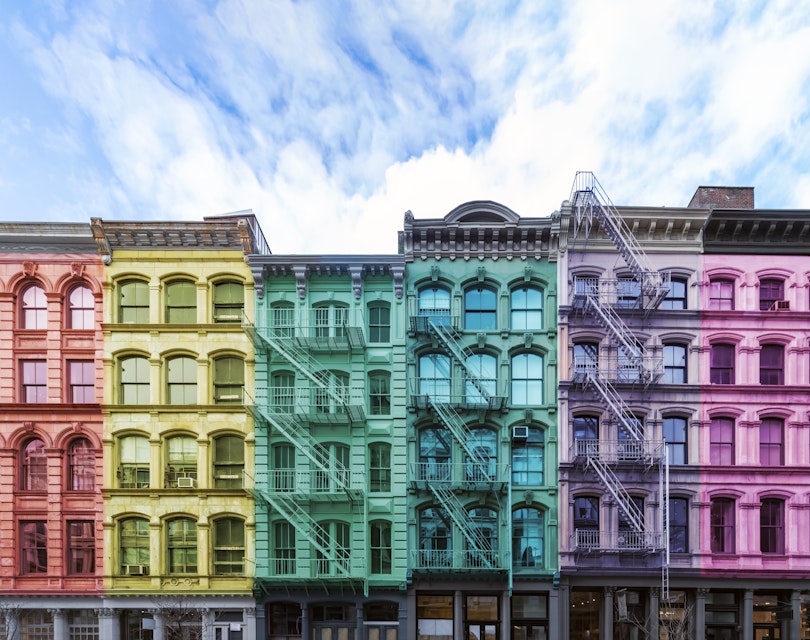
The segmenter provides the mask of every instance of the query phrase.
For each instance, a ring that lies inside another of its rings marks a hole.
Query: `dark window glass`
[[[369,445],[369,489],[373,492],[387,492],[391,490],[391,446],[386,443],[373,443]]]
[[[709,296],[709,308],[713,310],[734,310],[734,284],[732,280],[718,279],[710,281]]]
[[[710,463],[713,465],[730,465],[734,464],[734,421],[732,418],[720,417],[716,417],[711,419],[710,428]]]
[[[94,525],[93,521],[75,521],[67,523],[68,553],[68,574],[93,574],[95,569],[95,548]]]
[[[369,307],[369,343],[386,343],[390,342],[390,307],[378,304]]]
[[[47,547],[47,524],[42,521],[22,521],[20,525],[20,542],[21,574],[46,574],[48,570]]]
[[[735,346],[732,344],[715,344],[711,346],[710,381],[714,384],[734,384],[735,380]]]
[[[784,462],[784,450],[783,446],[784,424],[782,420],[777,418],[763,418],[760,424],[760,464],[763,466],[781,466]]]
[[[468,289],[465,293],[465,330],[476,331],[494,330],[497,328],[496,307],[496,292],[487,288],[480,287],[473,289]]]
[[[776,302],[784,300],[784,281],[777,279],[763,279],[760,281],[759,294],[759,306],[760,310],[768,310],[774,308]]]
[[[676,553],[684,553],[688,552],[689,535],[688,534],[688,501],[683,498],[670,498],[669,503],[669,537],[670,551]]]
[[[661,303],[660,308],[664,310],[683,310],[687,308],[687,300],[686,296],[687,288],[687,283],[686,279],[678,278],[673,278],[670,283],[670,288],[664,299]]]
[[[390,522],[382,521],[370,522],[371,562],[371,573],[376,574],[390,574],[392,570],[392,528]]]
[[[679,417],[668,417],[663,419],[663,432],[669,455],[669,464],[680,465],[687,463],[687,420]]]
[[[767,344],[761,346],[760,355],[760,384],[767,385],[780,385],[784,384],[784,346],[777,344]]]
[[[761,502],[760,515],[760,534],[761,538],[760,542],[761,552],[769,554],[782,554],[785,552],[784,541],[784,501],[779,499],[763,499]]]
[[[716,498],[711,501],[711,551],[714,553],[735,553],[735,503],[732,499],[724,498]]]
[[[687,381],[687,347],[683,345],[664,344],[663,349],[663,355],[664,371],[662,379],[662,383],[669,384],[685,384]]]

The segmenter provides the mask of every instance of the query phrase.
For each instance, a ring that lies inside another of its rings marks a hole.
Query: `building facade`
[[[24,224],[0,223],[0,468],[0,615],[0,637],[33,638],[46,631],[60,639],[98,633],[98,610],[101,604],[103,569],[101,480],[103,427],[100,403],[102,388],[102,266],[87,224]]]
[[[231,640],[255,637],[255,601],[252,594],[255,559],[255,511],[248,480],[253,474],[254,426],[243,404],[243,394],[253,378],[254,347],[242,328],[242,319],[253,314],[253,283],[246,256],[268,251],[254,216],[247,212],[195,222],[160,223],[92,221],[92,230],[104,263],[104,425],[103,486],[104,596],[99,637],[126,640],[183,640],[200,637]]]
[[[406,445],[405,410],[405,341],[402,256],[265,256],[250,256],[256,287],[256,314],[250,325],[257,353],[255,395],[250,404],[256,421],[254,494],[256,498],[256,588],[259,638],[353,638],[386,639],[405,638],[410,620],[407,610]]]
[[[400,242],[406,265],[407,354],[408,612],[413,625],[406,638],[558,638],[554,576],[557,569],[557,313],[556,259],[551,219],[523,218],[499,203],[480,201],[463,204],[442,218],[417,220],[407,213]]]

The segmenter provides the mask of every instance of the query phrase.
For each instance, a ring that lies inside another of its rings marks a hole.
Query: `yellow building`
[[[253,345],[242,329],[243,316],[252,317],[254,296],[248,254],[270,252],[251,211],[193,222],[111,222],[94,219],[91,226],[106,267],[104,281],[104,499],[105,599],[100,621],[101,638],[128,640],[144,637],[184,637],[189,636],[233,640],[255,636],[255,601],[253,597],[255,512],[247,481],[253,477],[254,426],[243,405],[243,393],[251,391],[254,366]]]

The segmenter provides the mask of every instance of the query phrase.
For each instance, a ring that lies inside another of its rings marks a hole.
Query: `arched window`
[[[523,486],[540,486],[544,484],[544,445],[543,430],[529,427],[526,431],[526,439],[520,439],[514,438],[512,444],[512,481],[514,485]]]
[[[241,322],[244,306],[244,287],[241,282],[229,281],[217,282],[213,287],[213,319],[215,323],[225,322],[230,323],[236,323]]]
[[[371,574],[390,574],[392,569],[392,527],[390,522],[378,520],[370,523],[370,538]]]
[[[470,520],[473,530],[472,538],[477,542],[474,547],[465,536],[467,554],[466,561],[466,567],[494,568],[499,566],[498,524],[496,511],[486,507],[474,507],[469,512]]]
[[[450,292],[448,289],[432,286],[434,287],[425,287],[419,290],[418,299],[418,309],[419,325],[418,330],[423,331],[427,330],[430,323],[438,324],[442,326],[450,326],[450,321],[451,301]]]
[[[119,526],[119,537],[120,549],[119,553],[120,563],[120,571],[122,575],[148,575],[150,571],[150,553],[148,520],[144,518],[128,518],[120,521]]]
[[[198,551],[197,528],[196,522],[189,518],[177,518],[167,522],[166,528],[167,536],[167,554],[168,574],[197,574],[197,555]]]
[[[510,295],[511,315],[511,331],[528,331],[541,330],[543,326],[543,292],[535,287],[523,286],[512,290]]]
[[[349,569],[351,543],[350,534],[350,527],[348,523],[337,521],[320,521],[315,533],[320,547],[331,553],[328,557],[316,549],[317,575],[340,575]]]
[[[544,404],[543,389],[543,358],[539,355],[531,353],[521,353],[513,357],[511,363],[512,389],[512,404],[519,406],[536,406]]]
[[[21,489],[31,491],[46,491],[48,487],[47,468],[47,460],[45,450],[45,443],[40,439],[31,439],[26,442],[22,450],[22,478]]]
[[[449,357],[443,354],[431,353],[419,357],[419,395],[430,397],[435,402],[449,402],[451,394],[451,362]]]
[[[314,491],[331,493],[344,490],[349,487],[350,448],[344,444],[336,443],[320,443],[315,445],[315,455],[322,467],[316,471]]]
[[[173,357],[167,361],[167,398],[169,404],[180,405],[186,405],[195,404],[197,400],[197,364],[194,358],[185,356]]]
[[[245,526],[243,520],[236,518],[221,518],[214,521],[213,526],[213,566],[215,575],[239,575],[244,573],[245,545]]]
[[[683,310],[687,309],[687,278],[672,277],[669,290],[659,306],[660,310]]]
[[[295,330],[295,313],[293,304],[286,302],[278,302],[271,305],[270,314],[270,325],[269,330],[272,337],[282,338],[293,337]]]
[[[149,287],[146,282],[138,280],[130,280],[121,283],[119,290],[119,322],[124,323],[144,324],[149,322]]]
[[[322,385],[313,387],[313,403],[315,412],[321,414],[336,414],[345,412],[345,403],[349,396],[348,392],[349,386],[349,376],[345,372],[339,371],[320,371],[316,373]]]
[[[711,345],[710,360],[710,382],[713,384],[735,384],[735,344],[716,343]]]
[[[191,324],[195,323],[197,319],[196,312],[196,287],[195,283],[187,281],[177,281],[166,284],[166,311],[165,322],[175,324]]]
[[[243,487],[244,462],[245,456],[243,439],[238,436],[219,436],[214,441],[213,471],[214,483],[214,489],[238,489]]]
[[[577,373],[586,373],[597,374],[599,362],[599,344],[595,342],[578,342],[573,345],[573,351],[574,371]]]
[[[452,566],[452,528],[447,513],[441,507],[429,507],[419,511],[419,536],[420,566],[425,569],[436,568],[446,568]]]
[[[544,563],[544,524],[543,513],[536,509],[525,507],[514,510],[512,516],[512,528],[513,532],[512,547],[512,560],[514,568],[527,567],[542,567]]]
[[[465,359],[466,368],[471,378],[467,380],[465,392],[467,404],[488,404],[488,400],[497,394],[497,359],[489,354],[472,354]]]
[[[120,463],[119,472],[120,488],[136,489],[141,488],[148,488],[150,483],[150,459],[149,440],[144,436],[127,436],[120,439]]]
[[[47,328],[47,302],[44,289],[37,285],[30,285],[23,290],[21,298],[20,317],[20,328],[27,329],[41,330]]]
[[[452,438],[449,431],[442,427],[430,426],[419,430],[419,479],[429,481],[446,481],[450,479],[451,475],[452,445]]]
[[[90,330],[94,328],[95,320],[94,316],[95,304],[94,298],[91,289],[86,286],[80,285],[71,289],[68,295],[68,309],[67,326],[69,329],[82,330]]]
[[[87,438],[78,438],[71,441],[68,450],[68,488],[71,490],[93,490],[95,487],[95,451],[90,442]]]
[[[346,327],[348,323],[348,307],[341,304],[330,303],[316,305],[313,310],[314,316],[314,337],[319,338],[324,338],[345,337],[346,333]]]
[[[244,360],[240,357],[230,356],[216,358],[213,363],[214,402],[218,404],[228,404],[241,403],[244,384],[245,372]]]
[[[487,287],[477,286],[466,289],[464,297],[465,303],[465,329],[469,331],[488,331],[497,329],[497,296],[495,291]]]
[[[493,429],[481,428],[474,428],[467,431],[466,441],[467,447],[473,454],[474,458],[470,460],[469,456],[465,456],[465,480],[470,481],[489,481],[496,478],[497,460],[497,434]]]
[[[147,357],[137,356],[125,358],[120,361],[120,377],[121,383],[120,390],[121,404],[149,404],[151,400],[150,395],[150,365]]]
[[[177,436],[167,439],[166,444],[167,465],[166,472],[166,486],[170,488],[192,488],[196,486],[197,480],[197,443],[195,438],[190,436]]]
[[[575,498],[574,503],[574,524],[577,547],[583,547],[598,548],[600,545],[599,534],[599,498],[595,496],[580,496]]]

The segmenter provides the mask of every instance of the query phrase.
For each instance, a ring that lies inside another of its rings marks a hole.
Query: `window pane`
[[[20,361],[22,385],[21,390],[22,401],[25,403],[43,403],[47,401],[47,373],[46,362],[43,360]]]
[[[385,343],[390,342],[390,307],[379,305],[369,306],[369,342],[374,343]]]
[[[69,490],[93,490],[95,487],[95,451],[92,447],[90,441],[85,438],[80,438],[71,442],[68,453],[69,479]]]
[[[47,460],[45,450],[45,443],[39,439],[34,439],[27,442],[23,450],[22,465],[22,487],[24,490],[37,491],[46,491],[48,487],[47,472]]]
[[[779,385],[784,384],[784,345],[762,345],[760,353],[760,384],[773,385]]]
[[[38,286],[34,285],[25,289],[22,294],[21,309],[21,320],[20,324],[21,328],[39,330],[47,328],[47,304],[44,289]]]
[[[710,283],[709,297],[710,309],[715,310],[734,310],[734,283],[729,280],[712,280]]]
[[[669,498],[669,537],[670,551],[676,553],[684,553],[688,552],[688,500],[681,498]]]
[[[214,573],[218,575],[237,575],[244,573],[245,539],[244,521],[233,518],[227,518],[215,521],[214,526]]]
[[[711,501],[711,549],[713,553],[734,553],[735,549],[735,504],[733,500],[724,498],[718,498]]]
[[[512,482],[519,486],[531,485],[538,486],[544,484],[544,449],[543,434],[541,430],[533,428],[528,428],[526,440],[522,441],[515,439],[512,443]]]
[[[120,542],[120,550],[121,572],[126,575],[148,575],[150,562],[149,530],[148,521],[140,518],[132,518],[121,521],[119,530]]]
[[[734,420],[730,418],[718,417],[712,419],[710,426],[710,463],[713,465],[730,465],[734,464]]]
[[[512,404],[517,405],[544,405],[542,383],[543,361],[541,356],[534,354],[520,354],[513,357],[511,370],[512,380]]]
[[[774,308],[777,301],[784,300],[784,281],[776,279],[764,279],[760,281],[759,296],[760,310],[768,310]]]
[[[141,357],[131,357],[121,361],[121,402],[124,404],[150,404],[150,366],[147,358]]]
[[[387,522],[373,522],[370,524],[371,568],[371,573],[376,574],[390,574],[392,567],[392,547],[391,524]]]
[[[687,423],[686,419],[675,417],[664,418],[663,425],[663,434],[666,442],[669,455],[669,463],[679,465],[687,463]]]
[[[496,294],[493,290],[486,288],[480,287],[473,289],[468,289],[465,293],[465,328],[468,330],[478,330],[483,331],[497,329],[496,308]]]
[[[242,487],[243,481],[244,459],[244,442],[242,438],[237,436],[221,436],[214,441],[214,488],[223,489],[237,489]]]
[[[244,361],[238,357],[222,357],[214,360],[214,401],[219,404],[228,403],[240,403],[242,400],[242,392],[244,385]]]
[[[21,574],[46,574],[48,569],[47,552],[47,527],[45,522],[39,521],[32,521],[28,522],[20,522],[20,542]]]
[[[523,508],[513,511],[513,529],[512,552],[513,566],[517,568],[526,567],[542,567],[544,550],[544,525],[543,514],[536,509],[530,508]]]
[[[711,346],[711,352],[710,381],[714,384],[734,384],[735,379],[734,370],[735,346],[728,344],[716,344]]]
[[[75,403],[91,403],[95,402],[95,369],[93,361],[72,361],[68,363],[68,376],[70,396],[70,402]]]
[[[683,310],[687,308],[686,294],[687,288],[687,282],[685,279],[673,278],[670,283],[670,288],[666,296],[662,302],[660,308],[664,310]]]
[[[94,525],[93,521],[76,521],[67,523],[68,551],[68,572],[74,574],[93,574],[95,569],[95,546]]]
[[[539,330],[543,328],[543,296],[541,291],[537,289],[529,287],[514,289],[511,293],[511,329],[514,331],[520,331]]]
[[[187,357],[177,357],[168,361],[168,400],[169,404],[195,404],[197,395],[196,374],[197,365],[194,359]]]
[[[173,488],[191,488],[196,485],[197,473],[197,443],[194,437],[181,436],[170,438],[167,442],[167,460],[168,464],[167,475],[167,486]]]
[[[140,436],[130,436],[120,439],[120,452],[121,462],[119,472],[120,484],[121,488],[148,488],[150,481],[150,446],[147,438]]]
[[[685,384],[687,381],[687,350],[685,346],[681,345],[663,345],[664,372],[662,382],[666,384]]]
[[[370,411],[371,415],[389,415],[391,410],[390,379],[390,374],[386,373],[375,373],[369,375],[369,397]]]
[[[386,443],[374,443],[369,446],[369,461],[370,491],[375,492],[386,492],[391,490],[391,446]]]
[[[147,282],[137,281],[129,281],[121,284],[119,300],[119,321],[122,323],[149,323],[149,288]]]
[[[760,464],[763,466],[780,466],[784,463],[783,446],[783,423],[782,419],[766,418],[761,421],[760,428]]]
[[[192,520],[183,518],[167,522],[168,560],[168,569],[171,574],[192,574],[197,572],[197,524]]]
[[[189,282],[175,282],[167,285],[166,290],[166,323],[181,323],[188,324],[196,322],[196,284]]]
[[[68,315],[68,327],[72,329],[90,330],[94,328],[94,310],[95,302],[92,292],[88,287],[82,286],[77,286],[71,290],[68,299],[69,314]]]
[[[214,322],[240,322],[242,318],[242,314],[244,306],[244,288],[242,284],[238,282],[223,282],[214,285],[213,292],[213,297],[214,309],[213,318]]]
[[[761,549],[762,553],[784,554],[784,501],[776,499],[765,499],[761,501],[760,516],[760,523]]]

